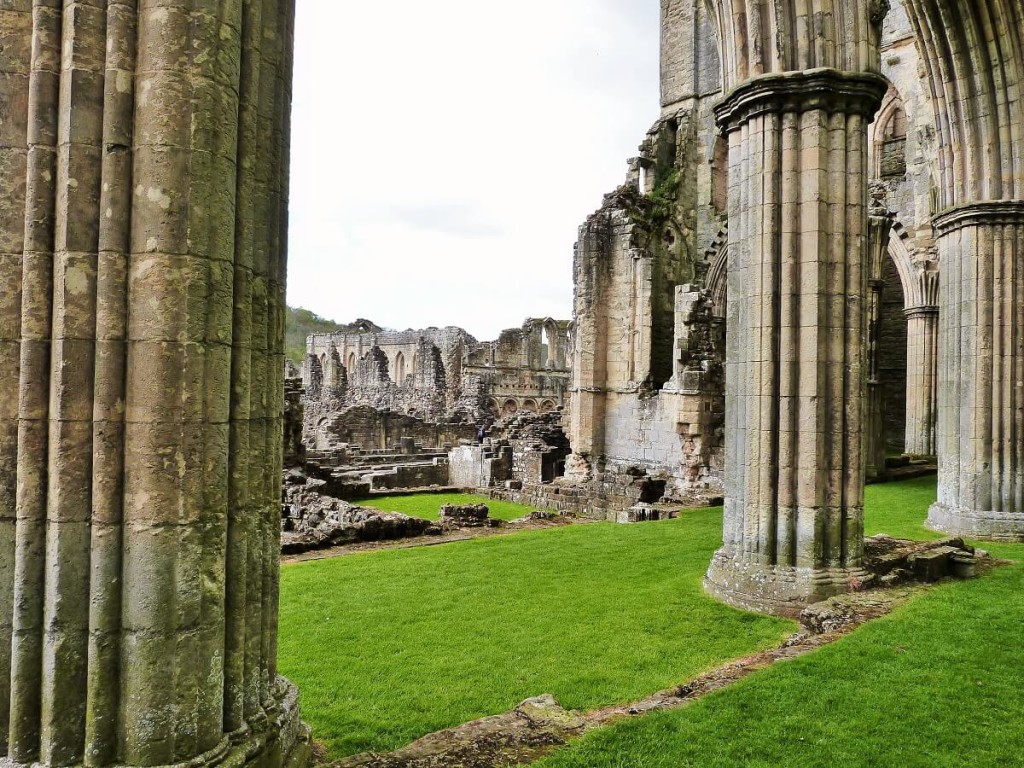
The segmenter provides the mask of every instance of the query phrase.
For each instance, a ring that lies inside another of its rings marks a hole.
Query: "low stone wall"
[[[482,445],[462,445],[453,449],[449,456],[450,478],[453,485],[470,488],[487,488],[496,483],[504,482],[512,477],[512,462],[511,449],[506,446],[498,449]]]
[[[369,476],[370,490],[375,491],[395,489],[422,488],[433,486],[448,486],[450,482],[449,464],[447,460],[438,460],[428,464],[404,464],[396,466],[388,471],[376,472]]]

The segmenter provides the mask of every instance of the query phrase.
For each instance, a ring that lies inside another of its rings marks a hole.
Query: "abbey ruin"
[[[328,488],[341,499],[362,499],[371,492],[385,489],[440,488],[452,485],[448,454],[459,445],[477,443],[498,423],[508,422],[518,414],[553,419],[559,426],[559,444],[565,441],[559,425],[571,376],[567,367],[571,340],[571,322],[549,319],[527,319],[520,328],[505,330],[495,342],[479,342],[464,330],[455,327],[389,331],[362,319],[338,332],[309,336],[304,367],[285,379],[292,399],[285,425],[289,450],[286,464],[330,482]],[[505,478],[512,478],[511,456],[507,456]],[[548,480],[555,478],[549,465]]]
[[[430,448],[438,448],[445,442],[434,426],[449,424],[469,426],[468,437],[475,438],[477,427],[521,411],[544,414],[565,406],[569,380],[570,322],[547,319],[527,319],[521,328],[505,330],[495,342],[479,342],[460,327],[435,328],[389,332],[365,320],[350,331],[309,337],[303,375],[304,432],[310,447],[323,449],[333,442],[356,445],[364,449],[385,449],[403,437],[414,437]],[[355,408],[361,413],[391,414],[402,417],[394,432],[376,424],[358,428]]]
[[[863,484],[887,449],[938,457],[940,494],[928,521],[937,530],[980,538],[1024,541],[1024,100],[1024,4],[1019,0],[891,0],[663,0],[662,113],[623,185],[583,227],[578,249],[570,415],[571,450],[562,480],[538,483],[532,492],[603,510],[693,493],[725,496],[725,541],[708,571],[707,589],[735,605],[784,613],[857,584],[863,573]],[[283,397],[283,340],[294,1],[6,0],[0,4],[0,540],[0,750],[10,766],[303,766],[311,753],[295,688],[276,673]],[[398,382],[402,369],[369,348],[354,365],[356,384]],[[403,352],[406,376],[429,376],[437,357],[417,340]],[[317,359],[328,387],[339,387],[350,347]]]
[[[726,505],[725,542],[708,572],[707,589],[740,606],[780,611],[847,589],[859,579],[863,534],[862,502],[864,479],[884,473],[888,451],[939,459],[939,498],[928,524],[947,533],[1010,540],[1024,540],[1022,382],[1020,242],[1024,226],[1021,102],[1016,87],[1022,61],[1020,3],[951,4],[914,0],[814,7],[665,0],[662,4],[662,115],[646,138],[625,182],[582,227],[576,255],[575,342],[567,477],[535,495],[602,514],[664,490],[663,500],[722,494]]]

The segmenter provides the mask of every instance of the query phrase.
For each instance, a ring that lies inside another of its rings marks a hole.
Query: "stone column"
[[[294,688],[276,675],[277,574],[282,443],[286,182],[293,12],[291,0],[49,2],[14,0],[0,7],[0,355],[0,742],[9,765],[127,766],[302,763],[308,750]]]
[[[995,540],[1024,541],[1024,319],[1024,200],[978,202],[954,208],[934,220],[943,275],[940,286],[939,343],[942,363],[938,369],[939,414],[938,418],[939,492],[928,519],[929,527],[953,534]]]
[[[884,423],[884,393],[879,379],[881,314],[884,286],[883,271],[884,261],[888,256],[888,242],[894,220],[882,202],[885,193],[876,196],[873,187],[868,240],[869,272],[868,281],[867,394],[865,430],[865,451],[866,479],[877,480],[886,475],[886,435]]]
[[[739,85],[717,109],[718,121],[730,140],[730,261],[728,274],[726,503],[724,547],[715,555],[706,579],[707,590],[734,605],[792,615],[806,604],[846,590],[862,576],[864,455],[863,444],[867,317],[865,302],[868,253],[867,127],[887,88],[881,76],[821,69],[760,76]]]
[[[905,452],[911,456],[936,456],[936,429],[937,409],[939,308],[927,305],[908,308],[905,312],[908,324],[908,356],[906,445]]]

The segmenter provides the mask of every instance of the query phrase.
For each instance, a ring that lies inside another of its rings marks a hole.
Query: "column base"
[[[741,609],[787,617],[796,618],[805,607],[837,595],[853,591],[866,576],[866,572],[861,569],[837,568],[817,569],[771,566],[739,561],[723,550],[715,554],[704,581],[705,591],[728,604]]]
[[[1013,513],[993,511],[980,511],[950,507],[936,502],[931,508],[925,525],[929,529],[955,536],[971,539],[1018,543],[1024,543],[1024,513]]]
[[[312,745],[310,728],[300,719],[299,692],[296,686],[283,677],[279,677],[275,687],[273,701],[267,711],[267,716],[259,726],[252,724],[241,731],[229,737],[232,745],[229,751],[222,759],[203,762],[192,761],[189,768],[305,768],[312,763]]]
[[[155,768],[306,768],[312,764],[312,745],[310,729],[300,718],[298,689],[286,679],[279,678],[266,712],[238,732],[228,735],[213,749],[186,762]],[[0,758],[0,768],[29,768],[24,764],[18,763],[5,756]],[[41,764],[35,763],[31,768],[42,768]]]

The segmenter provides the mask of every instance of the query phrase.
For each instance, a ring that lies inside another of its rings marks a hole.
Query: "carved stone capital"
[[[939,237],[947,235],[966,227],[982,225],[1024,225],[1024,200],[995,200],[976,202],[955,207],[936,216],[932,223]]]
[[[719,127],[726,132],[734,131],[754,117],[765,114],[801,113],[814,110],[871,116],[877,111],[888,88],[888,82],[879,75],[871,73],[854,73],[824,68],[805,71],[763,75],[753,78],[739,85],[714,108]]]
[[[920,317],[937,317],[939,313],[939,306],[924,305],[922,306],[915,306],[904,309],[904,314],[907,320]]]

